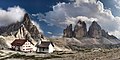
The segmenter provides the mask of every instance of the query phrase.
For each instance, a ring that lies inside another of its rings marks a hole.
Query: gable
[[[35,45],[30,42],[31,41],[26,41],[23,45]]]
[[[33,45],[34,45],[31,41],[24,39],[16,39],[10,44],[13,46],[22,46],[22,45],[26,43],[24,42],[28,42],[27,41],[31,43]]]

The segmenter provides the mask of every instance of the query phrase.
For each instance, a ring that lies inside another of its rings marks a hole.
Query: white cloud
[[[49,34],[54,34],[51,32],[46,32]]]
[[[51,38],[62,38],[61,34],[60,36],[58,36],[52,35]]]
[[[44,32],[40,27],[40,25],[36,22],[32,20],[33,25],[35,25],[39,31],[39,32],[44,33]]]
[[[63,23],[67,20],[65,19],[71,18],[75,18],[79,16],[85,16],[89,18],[92,18],[90,17],[95,18],[96,18],[95,14],[96,16],[99,12],[100,10],[102,12],[103,11],[102,7],[100,8],[97,7],[102,6],[102,3],[101,2],[95,3],[91,2],[93,3],[86,2],[82,2],[78,5],[78,2],[77,4],[78,6],[76,6],[76,2],[80,1],[79,0],[77,1],[74,3],[67,3],[69,4],[65,3],[58,3],[57,5],[53,6],[53,11],[51,11],[47,13],[46,14],[46,18],[49,22],[59,26],[61,27],[65,27],[65,24],[60,24]],[[80,0],[81,1],[83,0]]]
[[[26,11],[18,6],[13,6],[15,7],[10,7],[6,10],[0,9],[0,26],[6,26],[12,23],[14,23],[18,21],[21,21],[25,13],[25,12]]]
[[[118,9],[120,9],[120,0],[114,0],[115,4],[115,7]]]
[[[26,12],[23,8],[21,8],[18,6],[13,6],[15,7],[10,7],[6,10],[0,9],[0,26],[6,26],[12,23],[16,23],[17,21],[21,21],[23,19],[24,15]],[[43,33],[43,32],[40,28],[39,24],[34,21],[31,22],[37,27],[39,31]],[[33,15],[34,15],[34,14],[33,13]]]
[[[61,22],[61,24],[66,24],[67,25],[72,24],[73,26],[74,27],[78,21],[78,20],[87,21],[86,23],[87,25],[87,29],[88,29],[91,23],[91,22],[95,21],[99,21],[98,20],[97,18],[90,18],[83,16],[76,16],[78,17],[73,18],[75,17],[70,17],[66,18],[65,22]]]
[[[74,26],[76,22],[80,19],[85,21],[88,25],[88,26],[90,25],[92,21],[96,20],[101,26],[102,28],[114,35],[118,37],[119,38],[120,38],[120,34],[115,34],[116,31],[119,31],[120,33],[120,23],[119,25],[120,21],[120,17],[114,16],[113,15],[111,11],[112,10],[106,9],[105,10],[103,3],[99,1],[93,0],[75,0],[75,2],[69,3],[58,3],[57,5],[53,6],[53,11],[50,11],[46,13],[46,18],[47,22],[51,23],[59,27],[65,28],[66,26],[67,25],[72,23]]]

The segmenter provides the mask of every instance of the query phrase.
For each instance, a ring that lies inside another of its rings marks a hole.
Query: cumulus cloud
[[[12,23],[14,23],[18,21],[21,21],[25,13],[25,10],[21,8],[18,6],[13,6],[15,7],[10,7],[6,10],[3,10],[1,7],[0,12],[0,26],[6,26]]]
[[[120,9],[120,0],[114,0],[115,2],[115,7],[118,9]]]
[[[36,22],[32,20],[33,25],[35,25],[39,31],[39,32],[44,33],[42,29],[41,29],[39,24]]]
[[[73,18],[75,17],[70,17],[66,18],[65,22],[61,22],[61,24],[66,24],[67,25],[72,24],[73,26],[74,27],[78,21],[78,20],[87,21],[86,23],[87,25],[87,29],[88,29],[91,23],[91,22],[95,21],[99,21],[98,20],[97,18],[90,18],[83,16],[79,16],[77,17]]]
[[[15,7],[10,7],[6,10],[0,9],[0,26],[6,26],[12,23],[16,23],[18,20],[20,22],[23,18],[25,13],[27,12],[22,8],[21,8],[18,6],[13,6]],[[32,23],[37,27],[39,31],[43,33],[42,29],[40,28],[39,24],[32,20]]]
[[[89,26],[92,22],[92,21],[96,20],[101,26],[102,28],[114,35],[120,38],[120,34],[115,34],[118,32],[120,32],[120,23],[119,25],[120,21],[120,17],[114,16],[113,15],[111,11],[112,10],[106,9],[105,10],[103,3],[99,1],[93,0],[75,0],[74,2],[70,3],[63,3],[65,2],[61,3],[56,4],[58,5],[53,6],[53,11],[50,11],[46,13],[46,18],[47,22],[51,23],[59,27],[63,28],[67,27],[65,26],[71,24],[75,25],[75,24],[78,20],[82,20],[86,22],[88,25]]]

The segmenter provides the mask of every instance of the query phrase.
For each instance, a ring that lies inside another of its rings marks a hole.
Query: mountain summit
[[[79,39],[80,38],[85,37],[87,35],[87,31],[86,24],[84,21],[80,21],[80,19],[75,26],[74,29],[74,37]]]
[[[71,31],[72,28],[70,27],[66,27],[68,28],[64,29],[64,32],[63,36],[67,38],[76,38],[76,39],[80,41],[78,42],[82,42],[79,44],[86,45],[101,44],[119,44],[120,42],[120,40],[114,36],[113,35],[109,35],[108,32],[107,32],[103,29],[101,27],[96,21],[93,21],[89,28],[88,32],[86,28],[86,23],[83,21],[79,20],[76,24],[73,30]],[[70,34],[71,37],[69,37]],[[72,25],[71,23],[70,25]]]
[[[40,38],[42,34],[37,28],[34,24],[33,26],[33,23],[32,23],[28,14],[24,14],[26,15],[24,16],[22,24],[24,25],[27,30],[31,35],[32,38],[35,39],[40,39]]]
[[[26,13],[23,18],[23,20],[19,22],[13,23],[7,26],[4,26],[0,27],[0,41],[3,41],[4,39],[4,43],[2,44],[0,44],[1,47],[6,48],[8,47],[9,48],[12,46],[10,44],[16,39],[28,39],[32,41],[33,41],[36,45],[37,41],[41,40],[41,38],[44,38],[43,34],[39,31],[37,27],[32,23],[30,18],[28,14]],[[5,46],[2,45],[5,44]]]
[[[35,25],[32,24],[34,23],[32,23],[30,18],[28,14],[26,13],[24,16],[23,20],[21,22],[17,22],[9,25],[7,26],[0,27],[0,35],[3,36],[15,36],[15,38],[25,37],[24,38],[27,36],[28,36],[33,39],[36,40],[40,39],[42,34],[40,31],[39,33],[39,31]]]
[[[102,31],[101,33],[102,30],[100,25],[95,21],[94,20],[89,28],[88,35],[88,36],[94,38],[101,38],[102,36]]]

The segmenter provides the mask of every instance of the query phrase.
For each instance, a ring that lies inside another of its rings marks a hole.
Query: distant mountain
[[[17,35],[23,35],[22,37],[26,37],[24,36],[28,35],[35,40],[40,39],[42,34],[40,31],[39,33],[39,31],[35,25],[34,26],[30,19],[29,15],[26,13],[24,16],[23,20],[21,22],[17,22],[9,25],[7,26],[0,27],[0,35],[4,36],[8,36],[13,35],[17,38],[20,38],[20,36]],[[20,34],[18,34],[18,33],[19,33]]]
[[[72,28],[72,24],[71,24],[68,26],[67,27],[65,30],[64,28],[63,35],[64,38],[76,38],[79,42],[77,43],[81,42],[80,45],[91,45],[96,44],[98,45],[103,44],[119,44],[120,42],[120,40],[114,36],[113,35],[109,35],[108,32],[107,32],[103,29],[101,27],[96,21],[93,21],[89,28],[89,29],[87,32],[86,23],[83,21],[79,20],[76,24],[74,28]],[[75,39],[72,40],[74,41]]]
[[[10,48],[10,44],[13,40],[14,42],[14,39],[22,38],[20,39],[26,38],[32,41],[37,41],[41,39],[42,38],[44,38],[43,34],[40,32],[39,31],[35,25],[32,24],[34,23],[32,23],[30,18],[28,14],[26,13],[24,16],[23,20],[19,22],[14,23],[7,26],[4,26],[0,27],[0,38],[3,40],[4,39],[6,43],[6,46],[7,44]],[[1,43],[0,45],[2,45]]]

